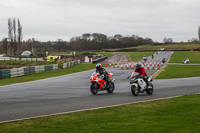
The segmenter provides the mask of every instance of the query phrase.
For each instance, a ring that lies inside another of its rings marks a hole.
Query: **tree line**
[[[31,51],[33,54],[44,53],[47,51],[50,52],[68,51],[73,50],[77,51],[92,50],[100,50],[109,49],[122,48],[133,47],[141,45],[151,45],[164,44],[173,43],[173,39],[171,38],[164,37],[163,42],[164,43],[159,43],[155,42],[150,38],[144,38],[137,35],[125,36],[119,35],[121,34],[116,34],[113,36],[108,36],[104,34],[100,33],[85,33],[80,36],[76,37],[72,37],[69,42],[59,39],[56,41],[41,42],[36,40],[35,38],[29,39],[26,41],[22,41],[23,34],[22,33],[22,26],[19,19],[16,20],[15,18],[9,18],[8,21],[8,37],[3,39],[0,43],[0,53],[3,53],[9,55],[18,55],[24,51],[27,50]],[[198,39],[193,38],[189,41],[199,41],[200,39],[200,25],[198,28]]]
[[[86,34],[82,34],[82,36],[77,37],[73,37],[70,39],[70,43],[69,43],[71,48],[78,51],[81,50],[95,50],[119,48],[123,48],[132,47],[140,45],[145,45],[149,44],[150,45],[154,44],[153,40],[149,38],[143,38],[137,35],[127,36],[123,36],[119,34],[113,35],[115,36],[108,37],[107,35],[100,33],[95,33],[89,34],[91,33],[84,33]]]

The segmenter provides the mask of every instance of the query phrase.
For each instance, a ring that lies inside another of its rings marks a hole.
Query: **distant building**
[[[27,55],[29,56],[33,53],[29,51],[25,51],[20,55],[28,56]]]

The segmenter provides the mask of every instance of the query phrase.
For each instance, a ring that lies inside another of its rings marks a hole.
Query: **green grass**
[[[108,49],[111,51],[117,51],[122,50],[127,51],[129,49],[133,49],[139,51],[156,51],[160,50],[161,47],[164,47],[166,51],[167,50],[186,50],[199,49],[200,45],[200,42],[189,42],[185,43],[176,43],[170,44],[154,45],[140,45],[135,47],[123,48],[118,48],[111,50],[113,49]]]
[[[172,55],[170,60],[169,63],[180,63],[187,58],[189,58],[191,64],[192,63],[200,63],[200,52],[198,51],[175,51],[173,55]]]
[[[156,101],[134,104],[107,108],[81,112],[74,113],[55,116],[46,117],[34,119],[0,124],[0,130],[4,133],[68,133],[66,132],[73,133],[103,133],[101,132],[108,133],[173,133],[200,133],[200,127],[200,95],[196,94],[197,95],[190,95],[174,98]]]
[[[37,61],[20,61],[14,60],[10,60],[8,61],[0,61],[0,69],[6,69],[20,67],[30,66],[43,65],[55,64],[55,62],[51,62],[39,61],[35,62]]]
[[[143,60],[143,56],[146,55],[147,57],[150,56],[156,52],[125,52],[128,53],[130,58],[131,58],[131,61],[136,61]]]
[[[156,76],[156,79],[165,79],[176,78],[180,78],[191,77],[200,76],[200,65],[167,65],[164,69],[164,70],[160,72],[158,76]]]
[[[76,65],[70,68],[64,69],[59,70],[49,71],[38,73],[33,74],[20,77],[11,78],[7,79],[1,79],[0,82],[0,86],[5,85],[16,83],[20,83],[24,82],[37,80],[42,79],[53,77],[69,74],[79,72],[88,70],[93,69],[95,69],[95,64],[79,64],[77,65]]]

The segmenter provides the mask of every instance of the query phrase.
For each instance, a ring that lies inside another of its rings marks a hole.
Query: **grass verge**
[[[200,116],[200,98],[200,94],[190,95],[174,98],[156,101],[134,104],[115,107],[94,110],[74,113],[47,117],[20,121],[0,124],[0,130],[4,133],[45,133],[43,132],[53,133],[57,132],[61,133],[65,132],[76,133],[80,133],[84,132],[91,133],[96,133],[105,132],[114,133],[118,132],[123,133],[131,132],[142,133],[169,133],[173,132],[180,133],[200,133]]]
[[[7,79],[1,79],[0,86],[5,85],[16,83],[19,83],[24,82],[37,80],[42,79],[53,77],[69,74],[79,72],[88,70],[93,69],[95,69],[95,64],[78,64],[70,68],[58,70],[53,71],[49,71],[38,73],[33,74],[20,77],[11,78]]]
[[[163,70],[154,78],[157,79],[163,79],[178,78],[193,77],[200,76],[200,65],[166,65],[165,69],[164,67]]]
[[[200,63],[200,52],[198,51],[175,51],[174,54],[173,53],[169,62],[170,63],[183,63],[181,62],[187,58],[189,58],[191,64],[192,63]]]
[[[29,66],[44,65],[55,64],[55,62],[51,62],[37,61],[22,61],[11,60],[7,61],[0,61],[0,69],[6,69],[15,68]]]
[[[147,57],[150,56],[156,52],[127,52],[125,53],[129,54],[129,56],[131,59],[131,61],[136,61],[143,60],[143,56],[146,55]]]

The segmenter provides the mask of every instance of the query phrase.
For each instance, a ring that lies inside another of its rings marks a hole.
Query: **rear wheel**
[[[112,93],[114,91],[115,87],[114,82],[113,84],[111,81],[110,86],[111,87],[107,88],[108,93]]]
[[[96,83],[92,83],[90,88],[92,93],[94,94],[94,95],[98,93],[99,87],[100,86]]]
[[[150,84],[147,91],[145,92],[150,95],[153,94],[154,88],[152,83],[150,83]]]
[[[131,86],[131,91],[134,96],[138,96],[139,92],[139,88],[134,86]]]

